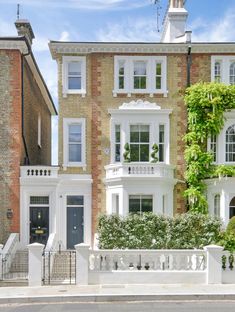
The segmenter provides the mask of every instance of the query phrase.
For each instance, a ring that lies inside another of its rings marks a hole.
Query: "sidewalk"
[[[122,301],[146,301],[169,300],[235,300],[235,284],[219,285],[194,285],[178,284],[160,285],[153,284],[155,285],[101,285],[85,286],[67,285],[53,286],[31,287],[0,287],[0,304],[7,303],[18,303],[41,302],[99,302]]]

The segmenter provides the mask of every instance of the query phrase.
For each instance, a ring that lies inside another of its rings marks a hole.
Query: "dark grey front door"
[[[35,242],[43,244],[46,244],[49,234],[49,207],[30,207],[30,243],[34,243]]]
[[[74,245],[81,243],[84,241],[83,236],[83,207],[67,207],[67,248],[70,249],[74,249]]]

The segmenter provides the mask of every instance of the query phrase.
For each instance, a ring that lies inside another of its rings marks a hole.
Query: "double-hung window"
[[[120,162],[121,160],[121,140],[120,129],[120,125],[115,125],[115,162]]]
[[[210,146],[210,152],[212,153],[213,157],[213,162],[216,162],[217,160],[217,136],[215,134],[211,134],[210,139],[209,137],[210,143],[209,142]]]
[[[146,89],[147,87],[147,65],[146,61],[134,61],[133,72],[133,89]]]
[[[149,140],[150,136],[149,125],[142,125],[138,124],[136,125],[130,125],[130,155],[131,161],[136,162],[148,162],[149,160]]]
[[[153,210],[153,196],[151,195],[129,195],[129,213],[140,214],[144,213],[145,212],[152,212]]]
[[[129,94],[134,93],[147,93],[151,94],[158,93],[162,93],[167,94],[167,89],[166,85],[167,77],[166,63],[167,59],[166,56],[114,56],[114,87],[113,94],[121,93],[125,93]]]
[[[81,118],[80,119],[74,118],[64,118],[64,141],[63,139],[64,147],[64,166],[80,166],[84,167],[85,165],[85,147],[86,149],[85,142],[85,119]]]
[[[63,56],[63,95],[65,96],[68,94],[80,94],[85,95],[86,93],[86,58],[84,57],[72,56]]]
[[[165,158],[164,152],[165,148],[164,146],[165,144],[165,126],[162,124],[160,124],[159,127],[159,162],[164,162]]]

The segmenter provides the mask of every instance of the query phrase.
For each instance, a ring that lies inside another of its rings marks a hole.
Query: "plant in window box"
[[[129,143],[126,143],[124,146],[125,152],[123,154],[124,162],[127,163],[131,162],[130,155],[130,147]]]
[[[151,157],[151,162],[154,163],[158,162],[158,160],[159,160],[157,156],[158,154],[159,149],[157,144],[155,144],[157,143],[153,144],[152,148]]]

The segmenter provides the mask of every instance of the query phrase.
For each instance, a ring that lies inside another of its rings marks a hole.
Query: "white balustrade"
[[[150,177],[169,178],[174,178],[174,166],[164,164],[160,163],[134,163],[129,163],[117,164],[113,164],[106,166],[105,165],[106,175],[106,179],[110,179],[120,177],[130,177],[136,176],[141,177],[152,176]]]
[[[26,177],[31,178],[31,177],[36,178],[57,178],[59,169],[58,167],[46,166],[21,166],[20,170],[21,172],[21,177],[26,178]]]
[[[113,270],[120,271],[146,270],[163,271],[204,271],[206,268],[206,252],[202,250],[93,250],[90,251],[89,264],[89,270],[96,272],[100,271],[104,271],[108,272]]]

